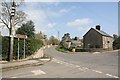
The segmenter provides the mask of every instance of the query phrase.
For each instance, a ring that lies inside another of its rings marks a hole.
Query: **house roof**
[[[104,36],[111,37],[113,36],[111,36],[105,32],[101,30],[99,30],[92,28],[99,33]]]
[[[111,37],[113,36],[111,36],[105,32],[101,30],[96,30],[98,29],[91,28],[84,36],[92,29],[94,30],[103,36]]]

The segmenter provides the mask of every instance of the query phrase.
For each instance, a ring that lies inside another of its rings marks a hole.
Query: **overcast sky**
[[[60,37],[64,36],[62,35],[68,32],[71,36],[72,37],[78,36],[78,37],[82,38],[85,33],[91,28],[95,28],[96,23],[101,25],[101,30],[105,31],[106,32],[112,36],[113,34],[117,34],[118,32],[118,3],[116,2],[26,2],[25,5],[21,6],[19,9],[24,11],[27,15],[27,19],[30,20],[32,20],[35,24],[36,33],[41,31],[45,34],[49,36],[48,37],[52,35],[57,37],[58,30],[60,33]],[[2,32],[2,34],[6,35],[7,33],[5,29],[3,29]]]

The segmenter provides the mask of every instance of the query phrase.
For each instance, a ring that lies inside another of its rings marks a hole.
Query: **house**
[[[108,34],[100,29],[102,27],[100,25],[96,25],[96,29],[92,28],[83,36],[83,47],[86,48],[99,48],[108,49],[112,49],[113,38]]]
[[[76,37],[73,39],[70,38],[70,34],[68,33],[64,34],[64,36],[62,38],[62,39],[61,43],[62,41],[61,45],[65,48],[69,49],[75,47],[79,47],[77,46],[81,47],[83,43],[82,42],[78,37]]]
[[[77,40],[73,39],[71,41],[71,47],[81,47],[82,49],[83,44],[82,40],[78,38]]]
[[[62,37],[62,41],[60,43],[62,46],[63,47],[67,49],[69,49],[69,48],[71,44],[71,40],[70,35],[71,34],[67,33],[63,35],[65,36]]]

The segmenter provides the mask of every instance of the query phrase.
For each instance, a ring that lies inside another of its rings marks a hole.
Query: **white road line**
[[[80,69],[78,70],[85,71],[85,70],[81,68],[77,68]]]
[[[68,66],[68,65],[78,67],[80,67],[79,65],[75,65],[70,63],[64,62],[66,61],[61,61],[54,58],[53,58],[52,62],[53,61],[57,63],[64,64]],[[46,74],[46,73],[40,70],[35,70],[37,71],[30,71],[35,75],[37,75]],[[78,68],[79,70],[84,71],[90,69],[86,67],[82,67],[83,68]],[[116,78],[120,78],[119,77],[111,75],[112,74],[105,74],[105,75]],[[96,70],[91,70],[98,73],[103,73],[103,72]],[[98,54],[100,52],[94,52],[96,53],[92,53],[94,54]],[[10,77],[13,78],[18,78],[16,77]]]
[[[114,75],[108,74],[105,75],[112,77]]]
[[[95,52],[92,54],[99,54],[101,52]]]
[[[35,71],[30,71],[35,75],[39,75],[46,74],[44,71],[40,70],[33,70]]]
[[[103,73],[103,72],[95,70],[91,70],[98,73]]]
[[[9,77],[12,78],[18,78],[16,77]]]
[[[76,65],[76,67],[81,67],[78,65]]]
[[[112,77],[116,78],[118,78],[120,77],[114,76]]]
[[[103,73],[100,71],[95,71],[95,72],[99,73]]]

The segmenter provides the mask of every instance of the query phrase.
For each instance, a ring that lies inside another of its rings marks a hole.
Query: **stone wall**
[[[103,40],[103,48],[108,48],[112,49],[113,39],[110,37],[103,36],[102,38]]]
[[[92,29],[88,31],[88,32],[84,37],[83,42],[84,48],[96,48],[97,47],[102,48],[102,35],[101,35],[97,32]]]

